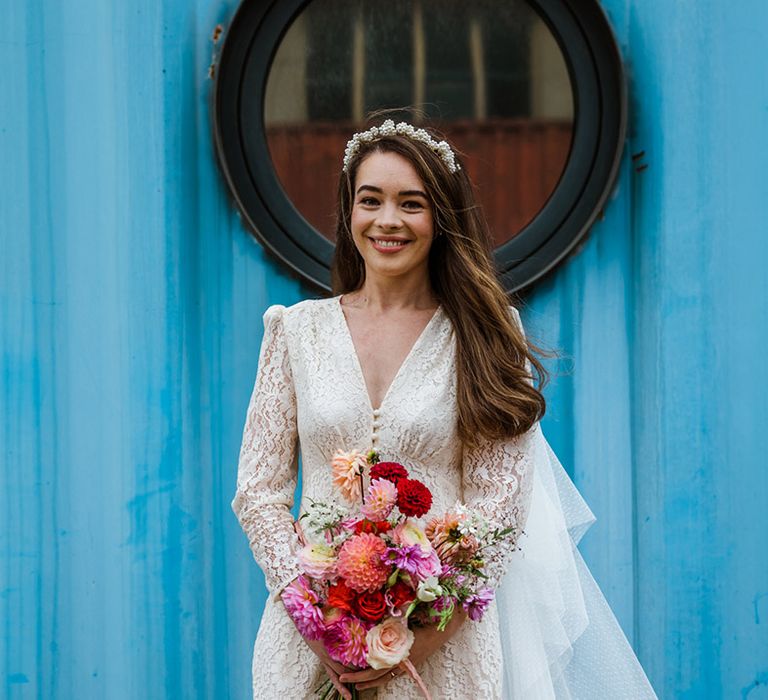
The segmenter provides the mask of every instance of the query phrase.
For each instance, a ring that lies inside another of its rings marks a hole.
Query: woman
[[[234,507],[271,592],[256,640],[253,665],[254,697],[311,698],[328,675],[346,698],[351,685],[380,700],[422,697],[414,682],[398,669],[355,671],[332,661],[319,643],[305,643],[283,607],[279,593],[300,573],[295,558],[298,542],[290,512],[297,480],[297,450],[302,447],[302,499],[336,501],[328,465],[336,450],[377,450],[383,460],[407,463],[411,475],[428,485],[434,496],[432,512],[445,512],[459,499],[502,525],[523,528],[527,534],[486,561],[489,582],[498,595],[479,623],[458,614],[443,633],[431,628],[418,629],[410,657],[434,698],[655,698],[625,638],[574,546],[593,518],[544,439],[538,424],[546,405],[531,376],[534,367],[540,384],[546,378],[493,271],[488,230],[473,198],[471,185],[452,148],[423,130],[389,121],[353,137],[346,150],[340,183],[333,298],[267,310],[259,370],[247,416]]]

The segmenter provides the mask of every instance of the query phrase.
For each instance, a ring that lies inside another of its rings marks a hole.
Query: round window
[[[494,236],[496,263],[507,290],[514,291],[530,285],[562,260],[588,229],[605,201],[616,174],[625,132],[626,101],[620,57],[609,26],[597,1],[581,3],[578,11],[559,1],[509,0],[393,0],[283,0],[276,2],[243,1],[228,29],[217,70],[214,116],[217,150],[221,166],[245,222],[265,247],[305,280],[327,291],[330,285],[335,199],[344,147],[353,132],[366,127],[366,115],[383,110],[393,118],[437,127],[461,153]]]

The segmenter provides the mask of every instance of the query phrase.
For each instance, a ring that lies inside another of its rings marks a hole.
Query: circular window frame
[[[569,73],[573,92],[574,118],[570,152],[557,185],[535,217],[519,232],[493,251],[500,280],[509,292],[520,292],[544,276],[562,261],[587,234],[611,192],[617,176],[626,133],[627,115],[627,94],[622,59],[612,29],[598,0],[583,0],[577,4],[560,0],[526,0],[548,25],[561,48]],[[278,46],[293,19],[313,0],[242,1],[227,30],[217,65],[213,105],[213,129],[218,163],[247,228],[268,251],[305,282],[325,292],[330,291],[330,267],[335,245],[308,223],[286,195],[272,164],[265,130],[263,104],[270,67]],[[241,94],[260,94],[260,100],[242,101]]]

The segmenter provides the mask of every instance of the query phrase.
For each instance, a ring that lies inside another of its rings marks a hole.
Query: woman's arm
[[[255,560],[263,570],[270,595],[277,601],[281,590],[300,573],[296,556],[299,544],[294,528],[291,512],[297,480],[298,434],[296,420],[296,403],[292,374],[283,324],[284,306],[271,306],[264,315],[264,335],[261,347],[258,371],[245,422],[238,469],[237,488],[232,507],[249,541]]]

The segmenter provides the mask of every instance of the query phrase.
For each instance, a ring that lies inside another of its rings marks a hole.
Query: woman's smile
[[[369,237],[369,239],[372,243],[374,248],[378,251],[385,254],[392,254],[403,250],[412,241],[405,239],[385,238],[383,237],[379,238]]]

